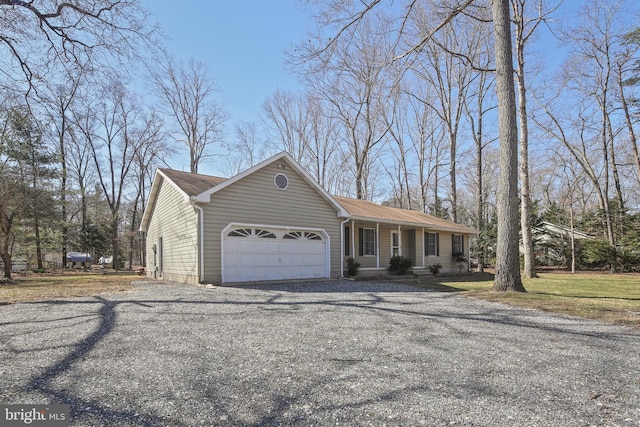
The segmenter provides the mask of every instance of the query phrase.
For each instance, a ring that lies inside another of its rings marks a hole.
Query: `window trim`
[[[397,230],[392,230],[391,229],[390,234],[391,255],[392,257],[396,256],[400,256],[400,238],[399,231]],[[395,243],[394,240],[394,236],[395,238]],[[396,253],[393,252],[395,251]]]
[[[351,237],[350,228],[349,226],[345,226],[343,231],[344,235],[344,256],[350,256]]]
[[[359,255],[365,257],[376,257],[376,240],[377,242],[376,230],[375,228],[365,227],[359,227]],[[370,248],[372,253],[367,253],[367,245],[365,245],[366,235],[370,235],[372,237],[372,241],[370,241]]]
[[[460,253],[464,255],[464,235],[460,234],[452,234],[452,256],[454,256]],[[459,248],[456,248],[456,238],[459,238]],[[458,250],[455,249],[460,249]]]
[[[436,257],[440,256],[439,251],[439,233],[433,233],[426,231],[424,233],[424,255],[428,257]],[[435,236],[434,239],[434,253],[430,253],[429,248],[430,250],[429,240],[428,236],[431,235]]]

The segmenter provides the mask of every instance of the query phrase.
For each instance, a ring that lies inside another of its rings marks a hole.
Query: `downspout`
[[[202,207],[198,206],[193,198],[190,199],[190,203],[195,209],[199,210],[199,231],[198,254],[198,263],[199,265],[198,270],[199,274],[198,283],[202,283],[204,276],[204,212]]]
[[[349,220],[348,216],[347,218],[342,221],[340,225],[340,243],[341,241],[340,250],[340,261],[341,259],[340,266],[340,278],[344,278],[344,226]]]

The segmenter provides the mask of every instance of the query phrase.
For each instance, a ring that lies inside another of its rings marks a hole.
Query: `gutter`
[[[198,258],[199,262],[199,274],[198,283],[202,282],[204,278],[204,211],[202,207],[197,205],[197,201],[194,196],[189,199],[190,205],[199,211],[199,237],[198,250],[199,254]]]

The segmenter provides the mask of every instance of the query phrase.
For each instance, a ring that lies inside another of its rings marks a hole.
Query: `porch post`
[[[355,259],[356,259],[355,245],[355,222],[356,221],[352,220],[351,225],[351,246],[352,246],[351,250],[352,258]]]
[[[421,257],[422,261],[422,267],[425,267],[425,255],[426,247],[425,249],[426,244],[424,234],[424,227],[421,229],[421,233],[422,245]]]
[[[379,223],[376,223],[376,267],[379,268],[380,266],[380,242],[379,227]]]
[[[397,228],[398,238],[398,252],[399,256],[401,256],[403,255],[402,250],[402,242],[401,231],[401,227],[399,224]]]

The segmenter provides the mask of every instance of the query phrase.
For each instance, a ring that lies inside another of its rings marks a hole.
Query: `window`
[[[350,227],[346,226],[348,227],[344,227],[344,255],[346,256],[350,256],[350,236],[351,238],[350,231]]]
[[[273,239],[277,238],[276,235],[271,232],[267,230],[256,229],[255,231],[255,235],[260,238],[273,238]]]
[[[396,231],[392,231],[391,234],[391,253],[392,257],[398,256],[400,255],[399,250],[399,233]]]
[[[425,232],[425,256],[439,256],[439,233],[431,233]]]
[[[454,235],[456,234],[452,235],[452,256],[456,256],[460,254],[464,254],[464,240],[463,235]]]
[[[228,234],[228,236],[233,237],[247,237],[251,236],[251,229],[233,229],[235,230],[231,230]]]
[[[295,240],[299,239],[314,240],[322,240],[322,237],[318,234],[313,232],[309,232],[295,231],[296,232],[292,232],[286,233],[283,237],[283,239],[291,239]]]
[[[375,229],[369,228],[359,228],[359,235],[360,241],[359,248],[360,256],[375,256],[376,252],[375,250],[376,242]]]
[[[285,190],[289,187],[289,182],[287,176],[281,173],[278,173],[274,178],[274,183],[277,188],[281,190]]]

